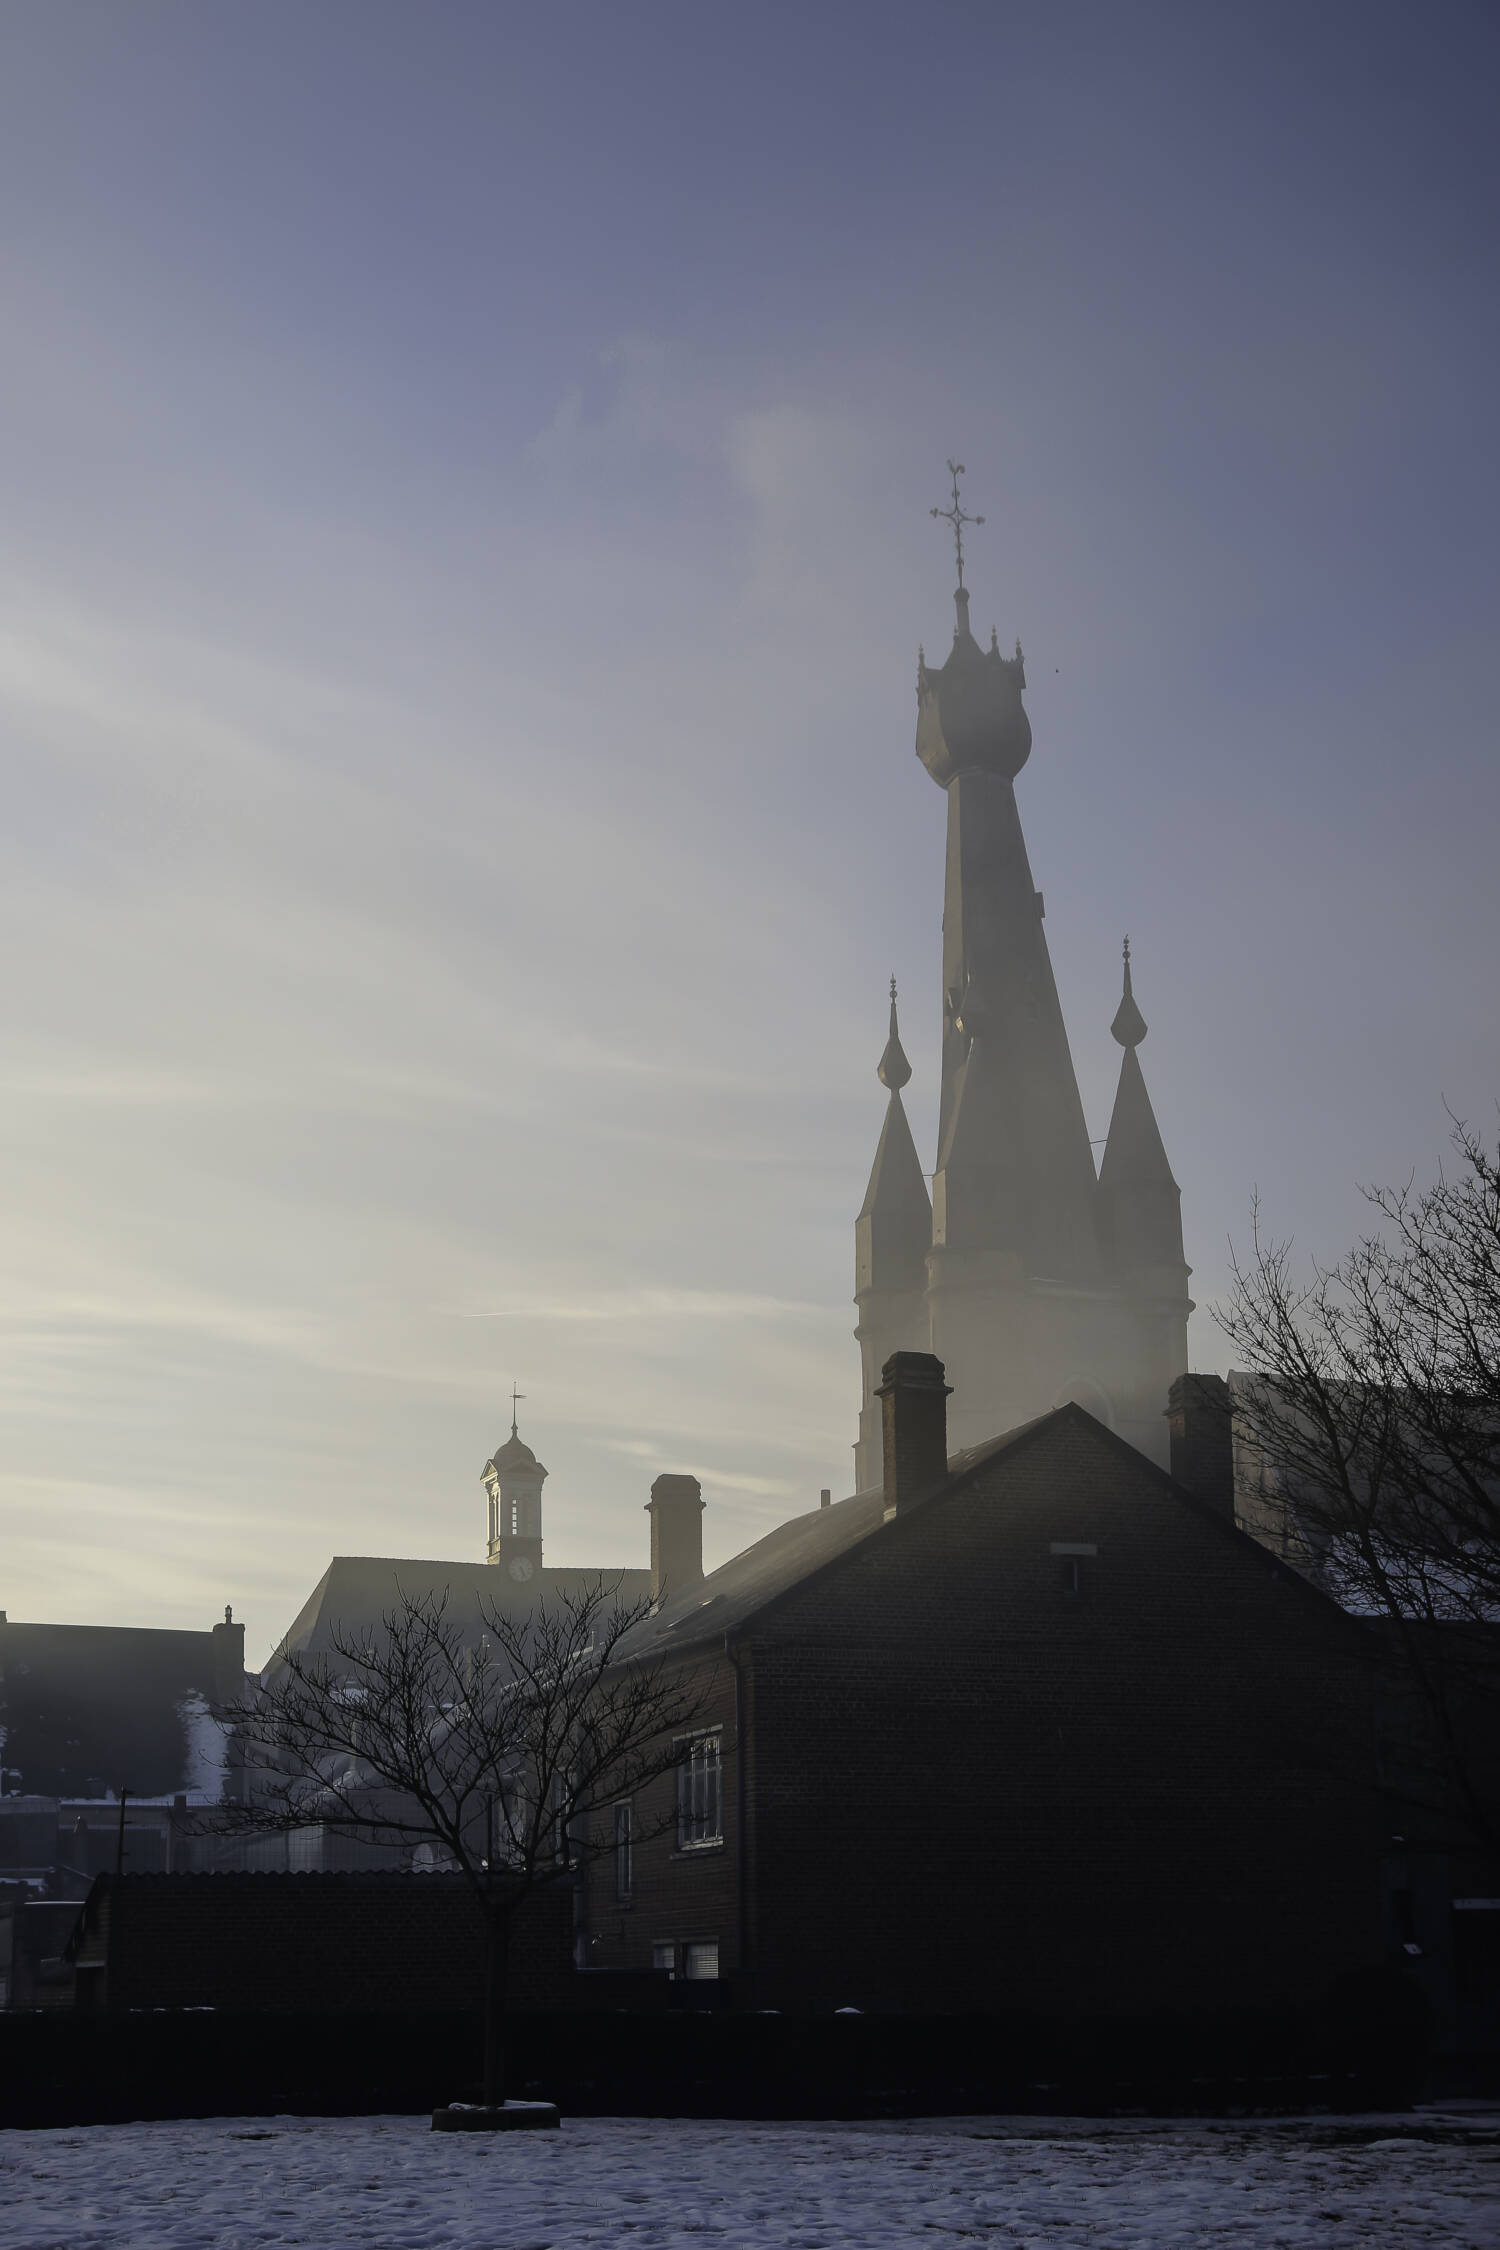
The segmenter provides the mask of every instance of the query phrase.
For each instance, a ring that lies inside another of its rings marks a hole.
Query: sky
[[[913,755],[915,655],[952,631],[944,459],[964,460],[975,630],[1025,644],[1035,748],[1017,791],[1091,1133],[1108,1124],[1122,934],[1150,1032],[1141,1060],[1182,1192],[1196,1367],[1228,1364],[1209,1312],[1252,1207],[1303,1255],[1337,1256],[1367,1221],[1358,1183],[1431,1175],[1453,1110],[1490,1129],[1498,1094],[1495,690],[1500,22],[1485,4],[1155,4],[470,4],[470,0],[11,0],[0,19],[0,741],[4,1045],[0,1045],[0,1604],[15,1618],[207,1626],[229,1601],[263,1657],[335,1552],[479,1555],[483,1462],[519,1416],[544,1463],[550,1562],[641,1564],[654,1474],[700,1474],[709,1565],[848,1481],[858,1402],[851,1234],[881,1121],[886,980],[900,979],[913,1129],[933,1161],[944,804]]]

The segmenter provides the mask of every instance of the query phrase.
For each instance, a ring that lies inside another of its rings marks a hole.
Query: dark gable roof
[[[877,1488],[789,1521],[710,1575],[693,1591],[668,1602],[631,1637],[626,1649],[631,1656],[658,1658],[673,1651],[718,1641],[765,1611],[780,1597],[824,1569],[834,1567],[857,1546],[888,1527],[884,1491]],[[930,1507],[939,1506],[989,1463],[1079,1425],[1131,1470],[1155,1481],[1187,1510],[1239,1547],[1251,1567],[1265,1569],[1316,1603],[1325,1616],[1345,1617],[1338,1605],[1074,1402],[950,1458],[948,1479],[919,1508],[889,1520],[890,1531],[902,1533]]]
[[[602,1583],[626,1606],[650,1595],[650,1571],[543,1567],[538,1578],[518,1586],[501,1566],[482,1562],[416,1558],[336,1556],[270,1659],[266,1670],[273,1670],[280,1652],[327,1649],[334,1631],[372,1632],[404,1597],[431,1602],[447,1596],[450,1614],[462,1625],[481,1629],[483,1611],[521,1620],[550,1592],[577,1595]]]
[[[241,1685],[225,1676],[212,1631],[8,1622],[0,1626],[0,1725],[5,1729],[5,1763],[19,1770],[27,1794],[101,1799],[124,1785],[137,1797],[161,1797],[196,1788],[212,1738],[205,1725],[210,1708]]]
[[[884,1489],[877,1488],[790,1520],[714,1572],[688,1594],[667,1601],[628,1643],[631,1655],[661,1655],[665,1650],[715,1639],[742,1624],[821,1569],[830,1566],[885,1525]],[[1050,1415],[950,1458],[948,1481],[932,1498],[940,1499],[981,1464],[1057,1418]]]

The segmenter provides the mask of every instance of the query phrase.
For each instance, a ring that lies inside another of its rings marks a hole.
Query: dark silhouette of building
[[[1305,2005],[1339,1975],[1381,1962],[1381,1809],[1373,1755],[1371,1685],[1357,1623],[1076,1404],[949,1458],[943,1368],[928,1354],[896,1354],[882,1381],[884,1485],[792,1521],[662,1606],[639,1637],[638,1654],[679,1660],[701,1679],[704,1723],[682,1742],[677,1798],[615,1808],[617,1851],[589,1874],[585,1922],[590,1963],[732,1985],[738,2005],[824,2009],[1113,2011]]]
[[[244,1628],[227,1614],[208,1631],[13,1622],[0,1611],[0,1726],[3,1730],[4,1794],[76,1800],[103,1800],[126,1788],[135,1798],[220,1795],[227,1754],[224,1731],[214,1714],[241,1699],[244,1687]]]

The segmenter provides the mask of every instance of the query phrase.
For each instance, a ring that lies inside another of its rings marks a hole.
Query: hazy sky
[[[902,979],[912,1121],[932,1161],[944,800],[913,757],[915,653],[952,632],[943,457],[967,461],[975,629],[1025,641],[1036,747],[1018,792],[1092,1132],[1108,1123],[1120,935],[1132,934],[1148,1081],[1179,1180],[1199,1304],[1216,1295],[1257,1184],[1273,1230],[1335,1252],[1362,1220],[1356,1184],[1436,1162],[1449,1105],[1486,1122],[1500,1086],[1495,1044],[1498,19],[1489,5],[1269,4],[505,5],[502,0],[11,0],[1,13],[0,718],[4,753],[3,1605],[13,1617],[207,1624],[229,1599],[262,1655],[335,1551],[478,1554],[484,1459],[507,1429],[510,1382],[544,1461],[550,1560],[644,1562],[648,1483],[663,1468],[704,1477],[711,1562],[848,1479],[858,1400],[851,1234],[881,1118],[885,980]],[[1224,1364],[1205,1310],[1194,1363]]]

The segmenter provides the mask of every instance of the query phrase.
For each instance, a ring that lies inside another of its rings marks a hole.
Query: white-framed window
[[[653,1942],[651,1950],[651,1963],[653,1971],[662,1972],[675,1977],[677,1956],[676,1940],[659,1940]]]
[[[616,1899],[618,1903],[629,1902],[633,1892],[633,1803],[629,1799],[616,1802],[613,1807],[613,1855]]]
[[[684,1977],[689,1980],[717,1980],[720,1976],[718,1939],[690,1942],[684,1948]]]
[[[723,1840],[722,1744],[720,1731],[716,1730],[685,1739],[680,1746],[678,1769],[677,1839],[679,1851],[720,1845]]]

